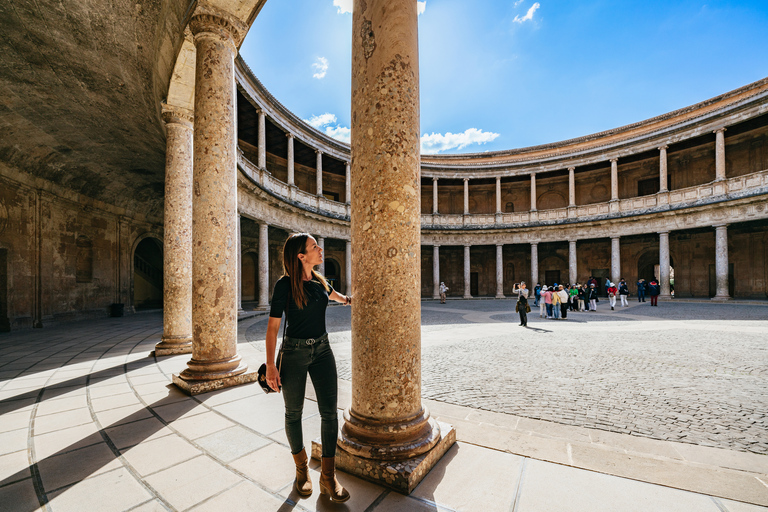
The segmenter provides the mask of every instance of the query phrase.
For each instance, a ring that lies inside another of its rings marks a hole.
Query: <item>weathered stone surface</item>
[[[182,378],[179,374],[174,374],[172,377],[174,384],[189,395],[196,395],[248,383],[255,382],[259,379],[257,372],[253,371],[230,377],[226,377],[208,381],[200,380],[195,381]]]

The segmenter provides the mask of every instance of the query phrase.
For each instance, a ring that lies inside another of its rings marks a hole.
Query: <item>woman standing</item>
[[[561,315],[562,319],[567,319],[568,308],[569,304],[569,294],[565,289],[563,285],[560,285],[557,293],[560,299],[560,305]]]
[[[591,311],[596,311],[596,304],[598,301],[597,291],[595,285],[591,283],[588,293],[588,298]]]
[[[557,285],[554,285],[552,291],[552,297],[551,299],[552,303],[553,319],[559,319],[561,310],[561,296],[559,293],[559,289]]]
[[[527,312],[529,308],[528,303],[528,293],[529,291],[526,287],[525,282],[521,282],[519,285],[515,284],[513,288],[513,293],[518,293],[518,300],[516,306],[516,310],[518,311],[520,318],[520,326],[527,326]]]
[[[285,429],[296,466],[296,492],[305,498],[313,493],[308,473],[308,458],[303,444],[302,417],[307,375],[311,377],[321,418],[322,459],[321,464],[320,493],[328,495],[333,502],[346,502],[350,495],[335,478],[335,455],[338,431],[337,400],[337,373],[335,359],[328,340],[325,321],[326,311],[329,299],[351,306],[352,297],[338,294],[328,283],[324,277],[312,268],[323,262],[323,250],[307,232],[289,235],[283,250],[284,274],[275,285],[267,328],[266,344],[267,360],[267,382],[272,389],[279,390],[281,385],[285,404]],[[275,349],[283,311],[286,315],[287,326],[281,353],[281,366],[279,371],[275,363]]]

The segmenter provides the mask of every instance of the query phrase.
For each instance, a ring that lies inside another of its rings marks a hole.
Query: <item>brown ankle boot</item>
[[[298,494],[303,497],[309,497],[312,493],[312,484],[308,472],[308,459],[305,449],[300,452],[293,455],[296,467],[296,477],[295,488]]]
[[[321,494],[327,494],[332,501],[338,503],[346,502],[351,497],[346,490],[337,480],[335,476],[335,457],[321,457],[321,466],[320,489]]]

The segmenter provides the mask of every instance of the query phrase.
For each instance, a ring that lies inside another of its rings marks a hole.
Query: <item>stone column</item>
[[[535,286],[539,281],[538,256],[538,244],[539,243],[535,242],[531,244],[531,288]]]
[[[266,117],[263,110],[259,110],[258,113],[258,167],[262,169],[266,169],[266,125],[265,127]]]
[[[611,280],[615,283],[619,283],[621,276],[620,242],[620,237],[611,237]]]
[[[193,168],[193,114],[185,110],[164,105],[162,114],[167,129],[164,216],[163,289],[163,334],[161,340],[155,347],[155,356],[192,353],[192,190]]]
[[[503,268],[503,244],[496,244],[496,298],[505,298],[503,291],[503,281],[504,277]]]
[[[193,345],[192,358],[183,372],[173,376],[174,383],[191,395],[255,380],[256,372],[246,373],[247,367],[237,352],[237,246],[237,147],[234,59],[244,30],[235,18],[225,18],[198,10],[189,22],[196,48],[193,210],[192,309]]]
[[[578,281],[577,272],[577,240],[569,240],[569,284],[574,284]]]
[[[576,207],[575,196],[576,196],[575,191],[575,167],[568,167],[569,175],[569,202],[568,207]]]
[[[464,215],[470,214],[469,213],[469,200],[468,185],[469,179],[464,177],[463,181],[464,185],[464,196],[463,194],[464,202]]]
[[[345,261],[345,270],[346,286],[345,295],[352,295],[352,243],[349,241],[346,242]]]
[[[619,197],[618,176],[618,158],[614,158],[610,159],[611,167],[611,201],[618,201]]]
[[[322,264],[321,262],[318,266],[318,271],[321,275],[325,275],[325,255],[324,242],[325,238],[319,236],[315,239],[317,240],[317,244],[322,250],[323,248],[322,254],[323,252]]]
[[[258,275],[259,301],[258,306],[260,310],[265,310],[269,308],[269,251],[268,228],[268,224],[264,223],[259,223],[259,230],[258,266],[259,277]]]
[[[439,287],[440,283],[440,275],[439,252],[439,246],[434,244],[433,249],[433,299],[439,299],[440,297]]]
[[[668,183],[667,170],[667,152],[668,146],[664,145],[658,148],[660,152],[660,187],[659,192],[668,192],[668,188],[667,183]]]
[[[316,182],[317,196],[323,196],[323,189],[322,160],[323,152],[318,150],[316,153]]]
[[[243,312],[242,303],[242,258],[241,215],[237,212],[236,240],[237,238],[237,276],[236,280],[237,300],[237,309],[238,315]]]
[[[659,238],[659,264],[660,268],[659,272],[660,286],[660,298],[665,299],[671,299],[670,276],[670,260],[669,237],[669,232],[659,232]]]
[[[501,179],[500,177],[496,177],[496,213],[502,213],[501,204]]]
[[[721,128],[713,132],[716,134],[716,142],[715,146],[716,154],[716,181],[721,181],[726,179],[726,167],[725,150],[724,133],[727,128]]]
[[[350,205],[351,201],[351,184],[350,175],[351,177],[350,168],[350,162],[345,162],[345,202]]]
[[[438,214],[438,180],[437,176],[432,178],[433,182],[433,209],[432,213],[434,214]]]
[[[470,252],[470,246],[465,244],[464,249],[464,289],[463,298],[467,299],[472,297],[470,292],[471,284],[471,279]]]
[[[730,300],[729,287],[729,266],[727,224],[715,225],[715,262],[716,284],[716,296],[711,300],[717,300],[721,301]]]
[[[294,135],[290,133],[286,133],[288,147],[287,152],[287,183],[290,187],[295,185],[294,168]]]
[[[536,192],[536,174],[531,172],[531,196],[530,200],[531,204],[530,211],[537,211],[536,200],[537,195]]]
[[[417,12],[414,0],[355,0],[353,10],[351,119],[352,187],[351,224],[354,302],[352,307],[351,406],[345,413],[336,459],[339,468],[407,494],[411,491],[455,440],[455,429],[431,419],[421,402],[421,322],[420,153]],[[320,456],[320,443],[313,443],[313,455]]]

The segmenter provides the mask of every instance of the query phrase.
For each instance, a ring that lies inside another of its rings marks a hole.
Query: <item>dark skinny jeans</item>
[[[337,400],[337,370],[334,356],[328,341],[307,345],[302,343],[293,346],[286,340],[280,372],[283,396],[285,404],[285,429],[292,454],[300,453],[304,447],[302,425],[302,414],[304,402],[307,376],[309,374],[316,393],[318,407],[321,418],[322,457],[335,457],[338,431]]]

